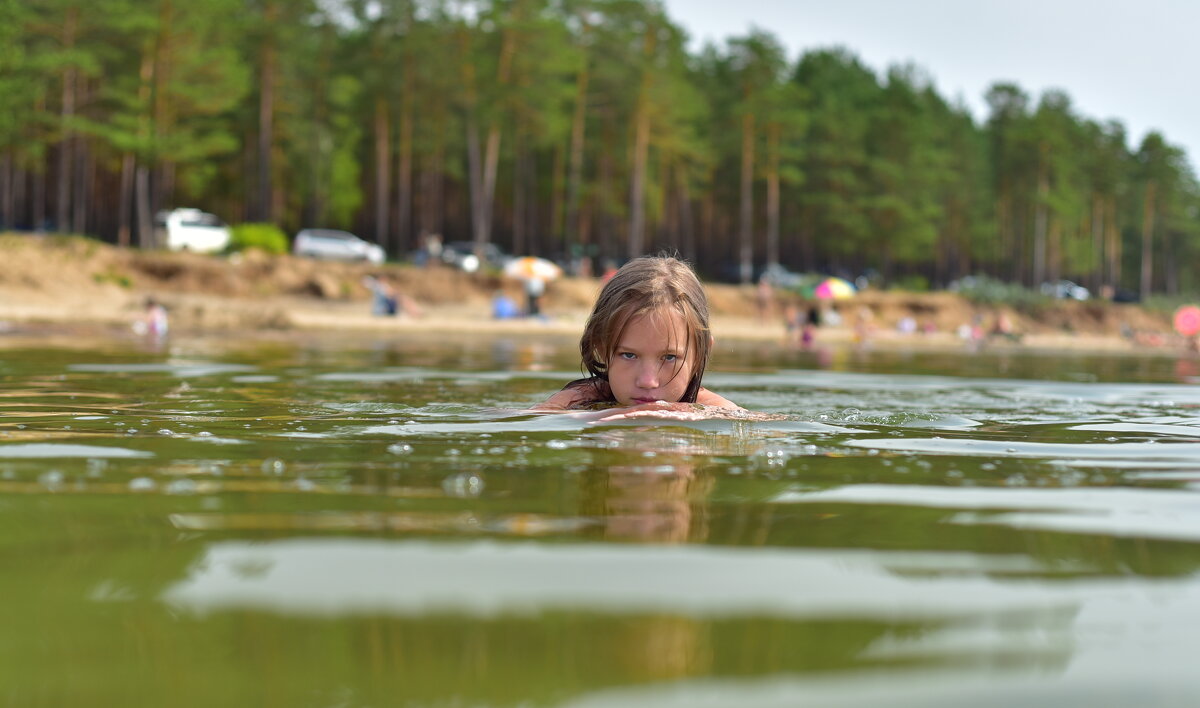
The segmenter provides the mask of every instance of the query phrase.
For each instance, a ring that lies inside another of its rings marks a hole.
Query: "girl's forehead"
[[[627,321],[621,333],[622,337],[628,336],[634,330],[638,330],[642,334],[646,334],[647,330],[660,332],[663,338],[673,340],[679,337],[686,337],[689,331],[687,319],[679,312],[673,308],[661,307],[634,315]]]

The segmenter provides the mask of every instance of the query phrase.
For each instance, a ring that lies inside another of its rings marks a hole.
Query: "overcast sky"
[[[1014,82],[1036,99],[1047,88],[1060,88],[1070,96],[1077,113],[1096,120],[1119,119],[1126,127],[1131,148],[1135,149],[1147,131],[1158,129],[1170,143],[1184,147],[1193,167],[1200,158],[1200,99],[1199,62],[1200,0],[663,0],[670,18],[690,32],[693,51],[709,40],[721,44],[728,36],[743,35],[753,25],[777,35],[793,61],[806,50],[840,45],[850,49],[879,74],[892,64],[914,62],[932,77],[941,94],[953,102],[960,96],[980,121],[987,116],[983,95],[993,82]]]

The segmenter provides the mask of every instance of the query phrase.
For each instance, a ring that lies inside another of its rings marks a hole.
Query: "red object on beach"
[[[814,289],[814,294],[818,299],[829,300],[843,299],[851,297],[855,294],[855,287],[850,282],[838,277],[828,277],[820,283]]]
[[[1174,316],[1174,327],[1178,333],[1186,337],[1194,336],[1200,332],[1200,307],[1193,305],[1179,307]]]

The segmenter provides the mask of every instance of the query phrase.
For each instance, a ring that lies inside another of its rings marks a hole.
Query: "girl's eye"
[[[634,360],[636,357],[636,355],[630,352],[621,352],[617,354],[621,358],[627,360]]]
[[[667,354],[663,356],[663,360],[667,362],[674,362],[678,359],[678,355],[674,354]]]

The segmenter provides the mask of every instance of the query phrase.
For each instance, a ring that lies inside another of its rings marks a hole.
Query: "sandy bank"
[[[577,337],[600,285],[593,279],[567,278],[550,284],[544,299],[545,319],[491,320],[489,300],[500,291],[521,302],[520,285],[494,274],[465,274],[449,268],[420,269],[408,266],[334,263],[252,253],[228,258],[192,254],[123,250],[85,239],[0,235],[0,319],[11,330],[40,324],[126,327],[140,316],[146,297],[154,297],[169,308],[172,330],[189,332],[262,330],[499,333]],[[988,329],[1003,313],[1021,336],[1019,343],[992,337],[987,346],[1077,350],[1178,352],[1181,344],[1171,332],[1168,317],[1133,306],[1104,303],[1054,302],[1032,312],[976,305],[952,293],[868,292],[838,304],[845,325],[819,330],[819,341],[830,345],[855,344],[860,337],[854,326],[861,312],[871,311],[870,343],[880,347],[961,348],[967,345],[955,333],[962,324],[976,322]],[[759,312],[753,287],[706,283],[712,305],[714,331],[719,338],[784,342],[783,305],[800,302],[793,293],[778,293],[778,302],[766,314]],[[386,278],[419,307],[420,316],[380,317],[370,314],[370,293],[362,281],[368,275]],[[931,331],[927,334],[901,334],[896,326],[906,316]],[[1122,335],[1138,331],[1139,339]]]

